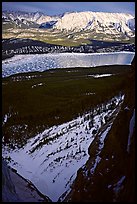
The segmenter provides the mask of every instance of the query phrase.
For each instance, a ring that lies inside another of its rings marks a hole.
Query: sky
[[[115,12],[128,13],[134,16],[135,16],[135,2],[2,2],[2,10],[17,11],[36,12],[38,11],[48,15],[55,15],[62,14],[65,12],[69,12],[76,11],[74,12],[85,11],[106,12]]]

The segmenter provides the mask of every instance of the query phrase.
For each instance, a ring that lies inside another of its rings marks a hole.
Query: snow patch
[[[128,106],[127,106],[123,109],[126,110],[130,110]]]
[[[116,187],[113,188],[114,194],[115,192],[116,197],[116,199],[118,195],[123,188],[122,182],[123,183],[126,177],[127,176],[122,176],[120,180],[114,185]]]
[[[95,75],[87,75],[95,78],[99,78],[111,76],[114,74],[97,74]]]
[[[32,88],[39,86],[42,86],[43,84],[44,83],[40,83],[38,84],[32,85]]]

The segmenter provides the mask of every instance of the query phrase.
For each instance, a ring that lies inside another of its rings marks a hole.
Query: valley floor
[[[43,194],[47,195],[53,201],[63,201],[72,202],[84,201],[88,202],[99,201],[134,201],[134,163],[135,159],[134,150],[134,138],[135,134],[134,129],[135,110],[134,109],[135,88],[134,69],[132,66],[120,66],[108,66],[93,68],[60,69],[47,71],[42,73],[37,72],[26,74],[24,73],[8,77],[2,80],[3,86],[3,157],[8,161],[9,165],[16,169],[22,175],[33,182]],[[95,79],[94,75],[101,75]],[[37,77],[30,77],[36,75]]]

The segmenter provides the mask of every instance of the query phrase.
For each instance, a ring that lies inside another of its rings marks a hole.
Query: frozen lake
[[[112,53],[61,53],[41,54],[21,55],[17,55],[9,59],[3,60],[2,63],[2,77],[6,77],[14,74],[26,72],[39,71],[44,71],[48,69],[61,68],[82,67],[93,67],[107,65],[130,65],[132,61],[135,54],[134,52],[114,52]]]

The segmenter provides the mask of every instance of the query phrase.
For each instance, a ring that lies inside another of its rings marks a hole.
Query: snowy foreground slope
[[[124,95],[119,94],[107,102],[98,106],[93,110],[73,120],[58,126],[54,126],[46,130],[42,133],[37,135],[33,138],[28,140],[27,144],[23,147],[19,149],[12,150],[7,146],[3,146],[3,150],[2,154],[5,159],[10,157],[9,165],[17,170],[19,174],[33,182],[33,183],[41,192],[49,197],[53,201],[58,201],[59,197],[62,200],[69,192],[71,190],[71,186],[77,175],[78,169],[84,165],[89,158],[88,149],[91,143],[97,139],[99,139],[99,145],[98,150],[100,154],[104,145],[104,141],[120,109],[122,103],[124,99]],[[99,161],[98,155],[90,171],[94,172]]]

